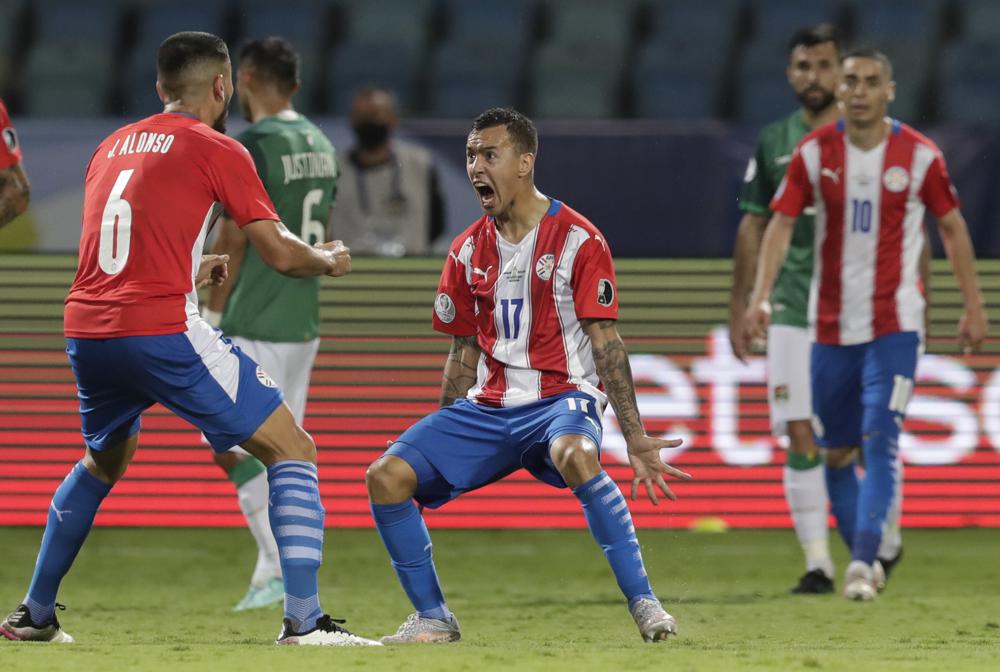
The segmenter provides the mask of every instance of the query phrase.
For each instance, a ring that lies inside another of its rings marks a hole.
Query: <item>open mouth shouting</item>
[[[495,191],[492,186],[481,181],[473,181],[473,186],[476,191],[483,209],[487,211],[496,206],[498,200]]]

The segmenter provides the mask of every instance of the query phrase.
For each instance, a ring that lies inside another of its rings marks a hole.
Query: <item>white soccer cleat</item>
[[[284,619],[282,629],[275,643],[279,645],[349,646],[383,646],[380,642],[364,638],[354,634],[340,626],[343,620],[334,619],[325,614],[318,619],[314,628],[304,632],[295,632],[289,619]]]
[[[409,616],[399,627],[395,634],[382,637],[380,641],[386,645],[418,643],[445,643],[458,641],[461,637],[459,624],[453,613],[448,620],[444,620],[422,617],[416,612]]]
[[[10,640],[19,641],[27,641],[57,643],[72,643],[76,640],[61,628],[54,614],[50,623],[42,625],[36,624],[31,620],[30,613],[26,606],[22,604],[2,621],[0,621],[0,635]],[[56,606],[62,609],[62,604]]]
[[[237,605],[233,609],[234,612],[239,612],[247,610],[258,609],[281,603],[284,598],[284,589],[282,577],[274,577],[265,582],[261,587],[250,586],[247,592]]]
[[[858,560],[854,560],[848,566],[845,574],[844,585],[844,596],[848,599],[858,601],[873,601],[878,595],[877,573],[874,567]]]
[[[671,635],[677,635],[677,625],[675,619],[665,611],[658,600],[650,598],[641,598],[628,608],[638,627],[643,640],[647,642],[654,642],[666,640]]]

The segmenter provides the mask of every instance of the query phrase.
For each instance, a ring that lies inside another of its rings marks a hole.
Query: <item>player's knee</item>
[[[794,453],[804,455],[813,455],[816,451],[816,447],[815,440],[811,424],[808,420],[801,420],[788,422],[787,430],[789,441],[789,450]]]
[[[832,468],[842,468],[850,465],[855,462],[856,454],[856,450],[852,447],[845,448],[827,449],[824,453],[824,457],[826,465]]]
[[[369,466],[366,472],[366,486],[370,498],[374,503],[385,504],[397,503],[411,499],[417,488],[417,477],[411,466],[400,458],[385,454]]]
[[[589,439],[583,436],[574,435],[558,437],[550,447],[550,457],[554,466],[567,482],[571,485],[588,480],[587,476],[592,477],[600,471],[598,447]]]
[[[230,451],[227,451],[222,453],[213,453],[213,460],[217,466],[218,466],[228,474],[243,457]]]

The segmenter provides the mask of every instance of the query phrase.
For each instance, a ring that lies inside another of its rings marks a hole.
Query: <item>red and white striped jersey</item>
[[[246,147],[188,115],[162,112],[117,130],[99,145],[86,172],[78,271],[65,303],[64,328],[66,337],[101,338],[182,333],[198,314],[195,280],[207,232],[224,207],[240,228],[255,220],[278,219]]]
[[[489,406],[516,406],[577,389],[592,395],[603,407],[606,401],[591,352],[591,343],[579,321],[583,319],[617,319],[618,307],[614,266],[608,244],[596,227],[576,211],[555,200],[539,224],[515,246],[499,236],[493,219],[485,215],[454,240],[442,273],[434,308],[434,329],[455,336],[475,336],[482,351],[476,385],[468,392],[468,398]]]
[[[923,224],[926,206],[938,218],[960,205],[941,152],[933,142],[905,124],[893,120],[890,135],[881,145],[864,152],[847,141],[842,121],[820,128],[805,137],[795,151],[784,180],[771,203],[772,210],[795,218],[807,207],[815,204],[814,266],[809,305],[809,321],[813,339],[818,343],[848,345],[868,342],[892,332],[923,330],[924,297],[919,276],[919,261],[924,243]]]

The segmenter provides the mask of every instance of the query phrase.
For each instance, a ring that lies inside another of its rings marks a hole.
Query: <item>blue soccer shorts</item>
[[[104,339],[68,338],[66,350],[77,382],[83,436],[90,450],[101,451],[139,432],[141,414],[155,403],[159,403],[200,429],[216,452],[223,452],[251,437],[257,429],[283,402],[282,393],[264,371],[218,331],[198,319],[185,333],[157,336],[138,336]]]
[[[592,396],[576,390],[520,406],[499,409],[462,399],[423,418],[401,435],[385,453],[404,459],[414,470],[419,478],[415,499],[426,508],[437,508],[462,494],[482,487],[500,479],[521,468],[525,468],[537,479],[555,487],[566,488],[566,484],[549,457],[549,445],[558,437],[569,434],[585,435],[600,447],[603,431],[601,421],[602,410]]]
[[[813,423],[818,443],[823,448],[843,448],[860,446],[864,435],[876,429],[891,428],[898,435],[907,402],[912,394],[920,340],[916,332],[899,332],[886,335],[867,343],[852,345],[813,344],[811,358]]]

